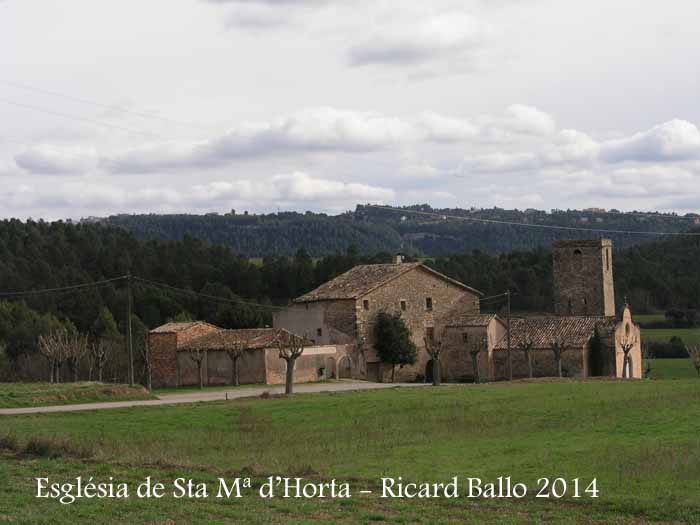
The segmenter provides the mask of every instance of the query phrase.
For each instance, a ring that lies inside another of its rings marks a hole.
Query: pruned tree
[[[553,340],[550,347],[554,355],[555,360],[557,368],[558,377],[563,378],[562,358],[564,353],[568,350],[570,346],[566,340],[562,337],[558,337]]]
[[[474,374],[474,380],[476,384],[481,383],[480,369],[479,364],[479,355],[483,352],[488,351],[488,338],[484,335],[475,335],[465,334],[464,339],[469,354],[471,359],[472,367]]]
[[[91,369],[90,378],[92,378],[92,367],[96,368],[97,372],[97,380],[102,383],[103,379],[103,371],[109,358],[110,352],[110,345],[105,339],[101,339],[97,342],[93,342],[89,348],[89,356]]]
[[[48,360],[50,368],[50,383],[60,383],[61,379],[61,369],[63,365],[69,357],[70,353],[70,337],[67,330],[63,329],[53,331],[47,335],[40,335],[38,339],[38,345],[40,353]]]
[[[652,369],[653,351],[649,344],[643,341],[642,345],[643,367],[643,377],[647,379],[651,377],[652,373]]]
[[[294,369],[296,361],[303,353],[306,342],[305,338],[286,332],[281,332],[276,342],[279,353],[279,357],[286,362],[286,372],[285,393],[289,395],[293,393],[294,377]]]
[[[532,352],[534,349],[534,343],[532,339],[527,337],[519,343],[518,348],[524,355],[527,363],[528,369],[528,378],[532,379],[534,376],[533,369],[532,356]]]
[[[239,362],[245,351],[250,347],[250,343],[249,339],[239,337],[230,342],[226,340],[224,336],[220,332],[219,336],[222,340],[222,345],[232,364],[232,375],[231,382],[233,386],[240,386],[239,371]]]
[[[699,377],[700,377],[700,345],[691,345],[685,347],[689,355]]]
[[[206,358],[207,351],[199,348],[192,348],[189,355],[190,359],[197,365],[198,373],[199,389],[203,389],[203,370],[204,362]]]
[[[67,338],[65,353],[68,364],[73,374],[73,381],[77,382],[79,378],[79,368],[81,359],[84,357],[88,350],[88,339],[87,335],[69,334]]]
[[[432,382],[433,386],[440,386],[441,382],[441,366],[440,357],[443,345],[443,341],[442,338],[435,338],[425,337],[424,341],[427,352],[431,358],[433,363],[432,372]]]
[[[623,353],[623,363],[622,378],[630,378],[632,374],[629,355],[639,342],[636,333],[633,334],[627,327],[624,334],[620,336],[618,342],[619,346]]]

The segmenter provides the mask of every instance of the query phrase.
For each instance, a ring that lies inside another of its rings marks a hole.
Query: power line
[[[370,204],[366,207],[407,214],[413,214],[437,218],[445,220],[450,219],[469,221],[490,224],[495,224],[522,227],[569,231],[576,231],[596,233],[640,235],[663,236],[700,236],[700,233],[684,232],[663,232],[641,231],[618,230],[574,227],[565,226],[523,223],[513,221],[509,221],[450,215],[432,212],[428,212],[396,208],[388,206],[374,205]]]
[[[8,297],[12,298],[32,296],[48,294],[59,294],[83,289],[103,286],[126,279],[127,275],[119,277],[97,281],[90,283],[54,288],[13,292],[0,292],[0,297]]]
[[[62,118],[93,124],[126,132],[163,140],[166,140],[164,138],[150,132],[146,132],[131,128],[84,117],[77,116],[55,111],[41,107],[5,99],[0,99],[0,102],[18,107],[48,114]]]
[[[150,118],[177,125],[193,127],[202,130],[207,129],[202,126],[189,122],[181,121],[158,115],[131,110],[116,105],[112,105],[59,92],[6,80],[0,80],[0,83],[16,88],[45,94],[84,104],[87,104],[111,110],[116,109],[124,113],[131,114],[143,118]]]
[[[261,308],[275,310],[286,310],[286,307],[281,307],[241,300],[232,299],[206,294],[172,286],[167,284],[136,277],[132,277],[133,280],[149,285],[177,292],[184,294],[193,295],[204,298],[232,304],[251,306]]]

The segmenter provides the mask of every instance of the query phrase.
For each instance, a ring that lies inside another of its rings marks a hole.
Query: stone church
[[[408,327],[419,352],[416,363],[396,370],[396,381],[430,380],[433,364],[425,347],[425,340],[442,342],[441,374],[444,381],[489,381],[507,379],[510,375],[508,354],[513,378],[529,377],[529,368],[524,349],[528,348],[534,377],[557,376],[558,368],[552,346],[555,342],[564,348],[561,357],[562,374],[569,377],[642,377],[641,335],[628,306],[616,318],[611,240],[602,239],[586,241],[560,241],[553,244],[554,316],[512,317],[508,334],[508,321],[499,315],[481,313],[480,299],[484,294],[419,263],[404,263],[399,255],[393,264],[365,265],[358,266],[295,300],[291,307],[274,315],[274,326],[310,337],[317,344],[344,344],[350,348],[338,363],[341,375],[373,381],[386,381],[391,375],[391,366],[381,362],[373,347],[373,326],[378,312],[399,313]]]

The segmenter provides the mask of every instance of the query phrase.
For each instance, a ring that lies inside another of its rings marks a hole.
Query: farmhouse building
[[[278,343],[294,335],[285,330],[268,328],[263,329],[225,330],[203,322],[169,323],[149,332],[149,347],[151,355],[153,385],[157,387],[199,385],[199,367],[192,357],[195,353],[201,353],[203,358],[202,371],[204,385],[223,385],[233,383],[233,362],[227,351],[238,345],[244,349],[237,363],[239,384],[284,384],[286,365],[279,357]],[[309,344],[301,357],[297,359],[295,367],[295,380],[300,383],[336,378],[338,373],[337,362],[348,351],[346,345],[323,345]]]
[[[420,263],[404,263],[400,255],[393,264],[360,265],[296,299],[290,308],[274,315],[273,326],[304,334],[321,344],[352,343],[355,351],[349,353],[342,366],[351,368],[353,377],[373,381],[385,381],[391,376],[392,367],[382,362],[374,349],[374,323],[379,312],[399,313],[409,329],[418,351],[416,364],[395,369],[396,381],[413,381],[424,377],[431,365],[429,356],[425,348],[424,338],[433,339],[438,336],[445,320],[467,315],[479,314],[481,292],[446,276]]]

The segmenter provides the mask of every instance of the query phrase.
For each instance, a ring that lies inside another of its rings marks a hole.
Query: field
[[[698,375],[690,359],[655,359],[650,361],[651,370],[650,379],[684,379],[697,378]]]
[[[674,336],[679,337],[687,344],[700,344],[700,329],[685,329],[674,328],[670,329],[642,329],[642,339],[649,341],[653,341],[668,342]]]
[[[126,385],[110,385],[92,382],[55,384],[47,383],[0,383],[0,408],[9,408],[56,405],[79,403],[126,400],[145,399],[154,398],[141,386],[133,387]]]
[[[5,417],[1,419],[0,442],[6,449],[0,462],[0,521],[19,523],[226,523],[234,521],[257,523],[544,523],[700,523],[700,434],[700,380],[680,379],[672,381],[568,381],[550,380],[333,394],[314,394],[180,406]],[[137,483],[147,476],[168,483],[180,476],[213,483],[217,477],[252,476],[257,484],[272,474],[300,476],[313,481],[346,480],[353,486],[353,499],[261,499],[251,494],[239,499],[174,499],[80,500],[68,507],[50,499],[35,499],[35,476],[49,476],[53,482],[73,480],[77,476]],[[429,482],[471,477],[494,481],[499,476],[510,476],[534,490],[540,477],[580,478],[583,486],[596,477],[600,498],[537,499],[531,493],[523,500],[454,499],[450,500],[381,499],[377,495],[381,476],[402,476],[404,480]],[[357,494],[362,488],[373,490],[373,495]]]

